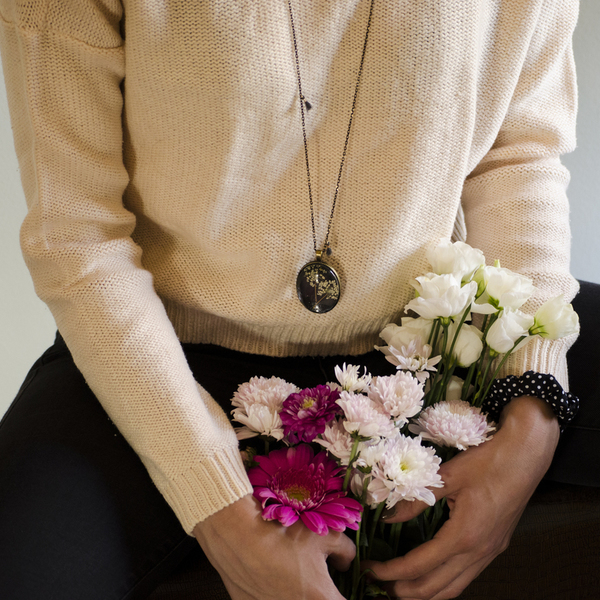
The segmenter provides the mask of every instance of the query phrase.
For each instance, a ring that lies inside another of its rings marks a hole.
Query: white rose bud
[[[553,339],[557,339],[579,332],[579,319],[571,304],[566,303],[562,295],[548,301],[541,306],[537,312],[534,319],[534,323],[530,330],[531,335],[538,334],[546,338]]]
[[[503,354],[509,352],[520,337],[527,336],[518,346],[515,350],[520,348],[530,340],[529,334],[529,330],[533,323],[533,317],[518,310],[514,310],[506,309],[492,325],[489,329],[486,337],[486,341],[491,350],[499,354]]]
[[[463,324],[459,332],[458,337],[454,345],[452,357],[457,360],[459,367],[468,367],[479,358],[483,349],[483,344],[481,339],[483,334],[478,328],[467,324]],[[448,333],[448,344],[451,345],[453,339],[456,334],[457,324],[453,323],[449,326]]]
[[[453,274],[459,279],[465,282],[470,281],[473,275],[480,267],[485,265],[485,258],[482,251],[474,248],[463,242],[458,242],[452,243],[448,240],[444,240],[435,247],[429,249],[426,256],[430,263],[434,272],[438,274]]]
[[[461,400],[462,393],[462,389],[464,384],[464,380],[456,376],[451,376],[450,380],[447,385],[446,390],[445,401],[456,401]]]

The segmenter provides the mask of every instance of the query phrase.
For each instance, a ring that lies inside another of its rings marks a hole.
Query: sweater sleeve
[[[532,278],[539,290],[523,309],[531,314],[547,299],[562,294],[569,302],[577,292],[577,282],[569,273],[570,249],[569,209],[566,191],[569,180],[568,170],[560,163],[559,155],[573,150],[575,145],[575,122],[577,98],[574,65],[571,40],[577,17],[577,0],[547,0],[541,3],[536,26],[533,30],[521,69],[494,144],[465,181],[462,200],[469,244],[483,250],[488,260],[500,259],[501,265]],[[508,359],[503,374],[521,375],[528,370],[553,374],[564,388],[568,389],[566,352],[575,340],[575,335],[562,340],[550,341],[538,338]]]
[[[173,328],[154,289],[151,275],[141,267],[141,249],[131,240],[136,218],[123,207],[122,196],[129,179],[122,160],[121,83],[124,77],[124,43],[119,34],[122,7],[118,0],[0,0],[0,41],[16,148],[29,210],[21,232],[22,249],[38,294],[49,306],[81,372],[115,424],[141,458],[153,480],[189,533],[199,521],[252,491],[240,459],[235,434],[217,403],[195,382]]]

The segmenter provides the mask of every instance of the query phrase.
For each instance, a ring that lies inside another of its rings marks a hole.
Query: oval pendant
[[[333,309],[338,302],[340,295],[340,287],[338,275],[333,268],[320,261],[312,261],[303,266],[299,272],[297,278],[296,286],[299,300],[310,311],[316,313],[325,313]]]

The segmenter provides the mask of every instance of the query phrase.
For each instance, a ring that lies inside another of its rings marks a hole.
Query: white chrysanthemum
[[[386,448],[385,439],[381,439],[373,443],[372,441],[362,442],[358,444],[358,456],[353,466],[365,469],[371,468],[378,463],[384,453]],[[400,435],[400,433],[396,431],[396,435]]]
[[[381,407],[384,413],[392,419],[397,427],[402,427],[409,419],[420,411],[423,405],[424,390],[421,383],[409,373],[399,372],[393,375],[377,377],[372,383],[368,393],[369,398]]]
[[[353,443],[351,435],[345,428],[341,420],[336,419],[325,425],[325,431],[317,438],[313,441],[324,447],[327,451],[338,459],[341,465],[348,466],[351,454]]]
[[[343,390],[350,392],[354,392],[359,393],[367,390],[371,382],[372,377],[367,371],[365,366],[363,375],[359,376],[360,367],[355,365],[347,365],[344,363],[342,368],[336,365],[334,369],[335,375]]]
[[[465,450],[471,446],[476,446],[490,439],[490,433],[496,429],[493,425],[488,423],[486,417],[479,408],[471,406],[468,402],[461,400],[449,400],[440,402],[423,410],[416,421],[408,427],[413,434],[419,434],[425,439],[442,446],[458,448],[460,450]]]
[[[377,464],[373,466],[371,473],[371,480],[368,485],[368,491],[370,495],[370,503],[372,507],[384,501],[389,509],[401,500],[420,500],[430,505],[435,504],[435,496],[429,487],[443,487],[443,483],[438,472],[441,461],[432,448],[421,446],[421,437],[413,438],[400,435],[385,442],[386,446],[385,450]]]
[[[274,410],[270,407],[258,403],[255,404],[237,408],[232,411],[233,419],[243,424],[245,427],[235,428],[236,434],[238,440],[245,439],[259,435],[263,435],[271,437],[277,440],[281,440],[284,436],[283,425],[278,411]]]
[[[300,391],[295,385],[291,384],[280,378],[276,377],[267,378],[263,377],[252,377],[249,381],[240,385],[234,395],[232,402],[233,407],[243,407],[258,404],[269,407],[274,410],[280,411],[284,400],[291,394]]]
[[[366,438],[385,437],[389,437],[394,434],[395,428],[393,423],[385,413],[366,396],[344,391],[341,395],[337,402],[344,412],[345,418],[343,425],[348,432]]]

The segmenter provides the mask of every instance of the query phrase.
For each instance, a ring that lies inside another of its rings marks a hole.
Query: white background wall
[[[20,252],[18,242],[18,231],[25,214],[25,206],[12,139],[4,86],[0,81],[0,416],[6,410],[32,363],[53,340],[55,328],[51,314],[42,302],[36,297]],[[571,201],[573,238],[572,272],[577,278],[600,283],[600,180],[598,173],[600,165],[600,38],[597,33],[600,25],[600,0],[581,0],[581,13],[575,36],[575,52],[578,69],[580,96],[580,109],[578,127],[578,149],[563,159],[573,174],[569,193]]]

